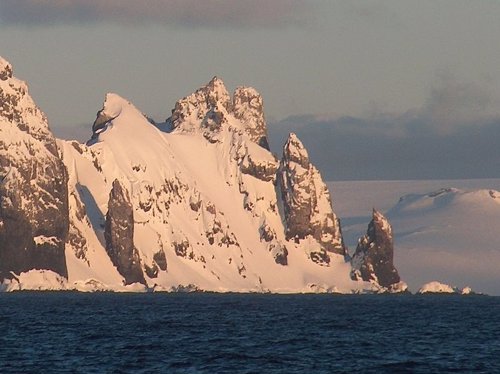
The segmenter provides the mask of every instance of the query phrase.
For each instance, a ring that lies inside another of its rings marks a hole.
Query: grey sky
[[[230,0],[147,0],[142,2],[105,0],[3,0],[0,4],[0,55],[12,62],[17,76],[28,81],[35,100],[48,115],[53,128],[67,128],[66,133],[92,122],[106,92],[116,92],[135,103],[139,108],[157,120],[165,119],[176,101],[217,75],[223,79],[230,90],[241,84],[253,86],[264,96],[266,114],[276,137],[293,127],[312,146],[313,133],[322,137],[315,140],[318,149],[309,150],[327,175],[344,179],[439,176],[441,171],[457,170],[453,177],[496,176],[491,160],[499,156],[485,144],[499,139],[500,95],[500,51],[497,44],[500,33],[500,2],[492,0],[391,1],[279,0],[234,1]],[[377,155],[380,164],[412,161],[414,166],[369,173],[358,151],[371,146],[381,150]],[[479,160],[468,167],[463,166],[465,146],[477,150],[470,155]],[[329,162],[338,152],[345,156],[347,163],[337,166],[342,161]],[[428,168],[433,158],[441,161],[432,173]],[[475,168],[478,163],[484,166],[479,173]],[[393,159],[398,148],[401,157]]]

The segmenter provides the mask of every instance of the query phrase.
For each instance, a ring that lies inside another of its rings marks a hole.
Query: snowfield
[[[384,212],[392,225],[395,243],[394,262],[401,276],[408,284],[411,291],[416,293],[423,284],[438,279],[459,288],[470,286],[473,290],[493,295],[500,295],[500,238],[498,234],[500,226],[500,185],[500,179],[478,179],[473,180],[395,181],[350,181],[329,183],[335,203],[335,209],[341,220],[344,238],[351,252],[355,249],[357,239],[364,231],[369,220],[368,209],[374,207]]]

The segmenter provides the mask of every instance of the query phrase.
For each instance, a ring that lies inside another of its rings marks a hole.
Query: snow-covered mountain
[[[4,289],[29,288],[59,288],[133,290],[139,289],[274,292],[371,292],[391,289],[391,283],[377,283],[378,275],[366,280],[350,278],[352,267],[344,245],[339,221],[333,210],[329,192],[317,169],[310,163],[306,149],[294,134],[287,139],[280,162],[269,150],[261,96],[252,88],[238,87],[231,97],[220,79],[216,78],[175,104],[172,114],[163,124],[155,124],[131,103],[116,94],[107,94],[102,109],[98,112],[87,144],[70,141],[55,141],[48,128],[46,119],[29,97],[26,86],[12,77],[12,67],[1,59],[0,87],[2,107],[0,128],[2,144],[0,262]],[[20,252],[25,262],[21,266],[10,263]],[[11,228],[25,221],[26,230],[19,233]],[[16,238],[21,238],[29,244],[19,246]]]
[[[370,218],[365,212],[372,206],[379,208],[391,222],[394,244],[394,264],[402,275],[412,291],[417,292],[422,285],[436,279],[461,287],[470,286],[475,290],[494,295],[500,295],[500,274],[497,267],[500,262],[500,241],[497,233],[500,222],[500,179],[479,180],[390,181],[363,181],[335,182],[330,184],[336,203],[336,210],[343,224],[344,240],[349,247],[354,248],[360,235],[366,230],[366,223]]]
[[[497,294],[500,275],[498,268],[500,261],[500,242],[498,238],[498,227],[500,227],[500,192],[488,189],[479,189],[469,190],[453,188],[444,188],[433,192],[418,194],[405,195],[386,213],[393,225],[397,247],[396,262],[400,271],[415,284],[422,284],[432,279],[442,279],[453,284],[469,285],[482,292]]]

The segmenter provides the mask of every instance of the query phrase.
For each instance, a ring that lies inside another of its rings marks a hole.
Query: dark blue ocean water
[[[369,373],[500,372],[500,298],[490,297],[430,296],[342,296],[320,295],[142,294],[17,293],[0,295],[0,373],[299,373],[364,372]]]

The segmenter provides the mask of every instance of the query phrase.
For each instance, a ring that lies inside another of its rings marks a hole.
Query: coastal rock
[[[381,213],[374,209],[371,222],[369,223],[367,233],[358,242],[357,248],[351,261],[353,269],[351,275],[354,280],[362,280],[372,282],[386,288],[391,288],[400,283],[400,277],[393,263],[394,251],[392,228],[388,221]]]

